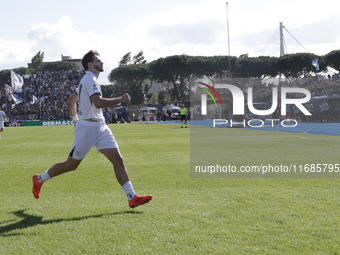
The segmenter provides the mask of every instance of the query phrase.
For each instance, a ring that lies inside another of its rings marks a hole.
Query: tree
[[[112,70],[108,78],[110,82],[112,82],[116,88],[113,90],[116,92],[121,92],[119,93],[128,92],[130,95],[132,104],[144,104],[145,96],[148,92],[151,86],[150,86],[145,82],[149,77],[149,66],[146,64],[132,64],[134,65],[120,66]]]
[[[131,52],[129,52],[125,54],[122,58],[119,63],[119,67],[124,66],[125,66],[131,63]]]
[[[132,57],[132,61],[131,58],[131,52],[126,53],[122,58],[119,63],[119,66],[125,66],[133,64],[145,64],[148,62],[145,59],[143,51],[140,51],[138,54]]]
[[[159,82],[170,82],[173,86],[173,98],[179,101],[183,101],[189,99],[190,88],[188,87],[190,81],[193,76],[194,71],[194,67],[193,63],[194,57],[189,56],[185,55],[177,55],[159,59],[150,63],[150,71],[152,79],[153,79]]]
[[[110,98],[113,92],[113,87],[115,86],[111,85],[101,85],[102,95],[103,98]]]
[[[142,51],[140,51],[137,55],[133,56],[133,61],[131,61],[131,52],[125,54],[119,63],[119,67],[112,70],[108,77],[109,81],[114,84],[113,92],[112,96],[118,96],[125,92],[129,93],[131,97],[131,102],[134,104],[143,104],[145,100],[147,94],[152,85],[151,85],[146,81],[149,77],[149,67]]]
[[[148,62],[145,59],[143,51],[140,51],[138,54],[133,57],[133,64],[145,64]]]
[[[78,68],[76,64],[74,63],[69,62],[65,61],[57,61],[55,62],[51,62],[43,63],[43,65],[41,69],[43,71],[60,71],[75,70]]]
[[[235,68],[236,70],[237,57],[231,56],[216,56],[212,57],[212,63],[211,70],[215,70],[217,77],[222,79],[224,76],[231,77],[234,75]],[[229,64],[230,61],[230,66]],[[231,71],[230,69],[231,67]]]
[[[43,66],[44,52],[41,53],[40,51],[31,59],[31,63],[29,67],[34,70],[32,71],[35,72],[36,72],[41,70]]]
[[[327,65],[337,70],[338,71],[340,71],[340,50],[334,50],[325,55],[324,58],[326,65]]]
[[[158,103],[158,96],[155,94],[154,93],[151,97],[151,104],[153,105],[157,105]]]
[[[251,77],[260,78],[264,76],[276,76],[277,74],[278,58],[274,57],[267,57],[263,56],[257,57],[249,57],[246,53],[245,55],[241,55],[237,62],[237,69],[233,72],[233,77],[238,77],[247,78]]]
[[[265,56],[261,56],[259,57],[262,68],[261,67],[263,76],[276,77],[278,74],[278,58],[276,57]]]
[[[280,57],[278,61],[278,71],[288,78],[298,78],[302,76],[304,77],[308,75],[310,73],[315,71],[315,67],[312,65],[312,61],[316,59],[322,59],[321,57],[310,53],[299,53],[295,54],[291,54],[285,55]],[[326,68],[323,64],[323,61],[320,62],[322,63],[320,66],[320,71],[325,69]]]
[[[4,87],[7,82],[7,85],[11,85],[10,82],[11,77],[10,74],[11,76],[10,70],[4,70],[0,71],[0,90]]]
[[[228,56],[214,56],[210,57],[198,56],[199,57],[194,57],[193,63],[194,67],[194,74],[199,77],[206,76],[210,81],[214,82],[216,78],[231,77],[231,73],[235,70],[237,59],[236,57]],[[228,69],[231,67],[231,70]],[[230,61],[230,65],[229,67],[229,63]]]

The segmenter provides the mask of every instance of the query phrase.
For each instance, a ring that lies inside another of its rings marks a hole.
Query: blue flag
[[[14,101],[16,105],[21,103],[25,100],[16,94],[12,93],[11,95],[13,100]]]
[[[316,67],[316,71],[314,72],[318,73],[320,71],[319,68],[319,59],[314,60],[312,61],[312,65]]]

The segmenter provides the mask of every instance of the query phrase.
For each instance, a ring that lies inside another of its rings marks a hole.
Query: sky
[[[183,54],[198,56],[228,55],[237,56],[247,53],[250,57],[265,56],[280,56],[279,22],[283,22],[284,27],[301,43],[303,47],[284,30],[284,36],[287,53],[310,52],[321,56],[340,48],[340,21],[339,16],[340,2],[332,0],[317,1],[313,0],[195,0],[98,0],[94,1],[84,0],[61,0],[57,1],[35,0],[16,0],[14,6],[12,1],[2,1],[0,5],[2,10],[0,18],[0,70],[27,66],[38,51],[44,52],[44,62],[61,60],[61,55],[70,56],[74,59],[81,59],[84,54],[93,48],[100,53],[105,71],[99,76],[99,82],[104,85],[110,83],[107,78],[112,69],[116,68],[123,55],[129,52],[133,56],[142,51],[148,62],[164,57]],[[229,33],[230,49],[228,45],[228,35]],[[229,20],[229,30],[226,28]]]

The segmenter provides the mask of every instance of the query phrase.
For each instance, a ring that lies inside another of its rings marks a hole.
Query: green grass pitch
[[[36,200],[32,194],[32,175],[43,172],[53,164],[65,160],[73,142],[73,126],[5,128],[0,143],[0,254],[340,254],[340,200],[339,179],[310,179],[220,178],[210,179],[190,177],[190,129],[181,129],[179,124],[118,124],[110,125],[118,142],[136,192],[142,195],[151,194],[155,197],[149,204],[130,209],[125,195],[115,178],[111,164],[93,148],[76,171],[65,174],[48,181],[42,188],[40,199]],[[339,152],[340,137],[312,135],[301,141],[301,134],[275,132],[275,141],[283,141],[279,146],[288,159],[294,160],[309,156],[301,154],[303,148],[309,147],[310,156],[326,155],[327,150],[318,151],[318,147],[329,147],[332,161]],[[236,137],[246,134],[257,139],[252,141],[262,150],[258,155],[275,155],[273,146],[268,146],[268,140],[273,139],[273,132],[226,129],[231,143],[236,142]],[[237,150],[242,151],[244,164],[250,165],[256,147],[237,145],[234,154],[230,150],[230,157],[237,156]],[[303,143],[303,147],[293,146]]]

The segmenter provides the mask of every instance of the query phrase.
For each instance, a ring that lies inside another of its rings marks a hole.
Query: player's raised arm
[[[125,102],[128,102],[130,99],[130,97],[128,93],[126,93],[121,96],[122,97],[110,98],[102,98],[100,94],[95,94],[91,96],[91,100],[96,108],[103,108],[110,107],[117,104]]]

